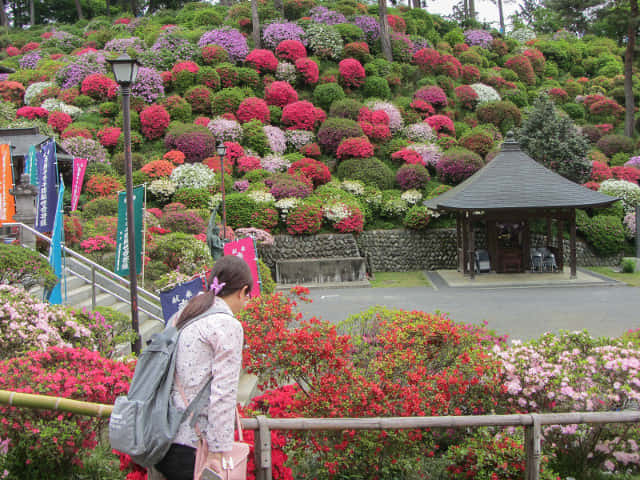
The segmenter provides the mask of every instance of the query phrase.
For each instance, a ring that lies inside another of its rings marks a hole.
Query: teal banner
[[[130,257],[128,239],[128,223],[125,192],[119,192],[118,197],[118,218],[116,240],[116,250],[115,273],[121,276],[129,276],[129,261]],[[133,197],[135,244],[136,254],[136,273],[140,275],[142,264],[143,216],[144,192],[144,186],[140,186],[133,189]]]

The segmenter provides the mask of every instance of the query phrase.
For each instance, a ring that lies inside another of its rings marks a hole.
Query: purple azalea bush
[[[233,188],[234,190],[240,192],[245,192],[249,187],[249,181],[247,180],[239,180],[235,182],[234,181]]]
[[[42,53],[38,50],[34,50],[25,54],[19,61],[20,69],[28,69],[33,70],[37,68],[38,63],[42,57]]]
[[[207,127],[217,141],[227,141],[238,142],[242,138],[243,132],[242,128],[239,122],[221,117],[216,117],[208,123]]]
[[[244,61],[249,52],[249,51],[246,39],[238,30],[231,28],[227,28],[223,29],[215,29],[204,33],[199,40],[198,45],[201,48],[208,45],[218,45],[226,50],[230,58],[234,62],[239,62]]]
[[[274,126],[268,125],[263,126],[263,130],[267,138],[271,151],[277,154],[281,154],[285,152],[286,148],[286,138],[284,132],[279,128]]]
[[[74,157],[81,158],[87,158],[90,162],[107,163],[107,152],[103,146],[98,142],[94,140],[85,138],[81,136],[75,136],[62,140],[61,146]]]
[[[406,148],[416,151],[417,153],[421,155],[424,164],[428,167],[435,168],[439,161],[442,155],[442,150],[438,145],[429,143],[414,143],[407,146]]]
[[[52,36],[45,40],[42,44],[43,47],[52,47],[59,48],[67,53],[71,52],[74,49],[82,45],[82,39],[74,35],[64,31],[54,31]]]
[[[9,75],[8,73],[0,73],[0,81],[6,81],[8,79]]]
[[[313,132],[302,130],[285,130],[285,137],[289,146],[296,150],[314,141],[314,136]]]
[[[285,40],[296,40],[306,45],[305,32],[300,26],[292,22],[285,22],[283,23],[272,23],[265,26],[263,30],[263,41],[266,47],[270,49],[275,49],[279,43]]]
[[[375,101],[367,102],[369,109],[373,111],[378,110],[383,110],[388,116],[390,120],[389,127],[392,133],[395,133],[399,131],[403,128],[403,120],[402,116],[400,112],[396,106],[389,102],[379,101]]]
[[[137,74],[136,82],[132,85],[131,90],[132,95],[140,97],[144,99],[146,103],[153,103],[158,98],[164,95],[164,87],[162,78],[159,72],[152,68],[140,67]]]
[[[130,49],[131,49],[138,53],[142,53],[146,48],[143,41],[137,37],[131,37],[127,38],[119,38],[113,39],[106,43],[104,50],[109,52],[113,52],[121,54],[125,54]]]
[[[106,74],[106,69],[104,63],[97,62],[98,57],[87,55],[81,55],[77,60],[62,67],[56,74],[56,79],[62,89],[66,89],[80,85],[83,80],[88,76],[95,73]]]
[[[347,19],[343,14],[329,9],[323,6],[318,6],[311,9],[311,21],[317,23],[321,23],[329,25],[334,25],[338,24],[347,23]]]
[[[466,43],[472,46],[480,46],[484,48],[488,48],[493,40],[492,35],[488,32],[484,30],[476,29],[464,31],[465,41]]]
[[[631,157],[624,165],[626,167],[634,167],[640,169],[640,156],[633,156],[635,157]]]
[[[261,165],[262,169],[272,173],[286,171],[290,166],[290,162],[280,155],[275,154],[273,155],[268,155],[261,160]]]
[[[377,18],[370,16],[357,16],[353,21],[354,25],[358,26],[364,33],[368,43],[372,43],[380,37],[380,26],[378,22]]]

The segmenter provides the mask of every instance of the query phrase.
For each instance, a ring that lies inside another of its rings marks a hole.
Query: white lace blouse
[[[224,310],[229,314],[215,313],[201,318],[185,328],[180,337],[176,360],[176,368],[177,376],[183,388],[188,401],[192,401],[211,375],[213,375],[208,407],[198,414],[197,423],[201,431],[205,435],[211,452],[230,452],[234,439],[235,409],[237,401],[237,392],[242,360],[243,330],[239,321],[235,319],[227,304],[220,298],[216,298],[215,306]],[[184,421],[180,427],[174,443],[197,447],[198,437],[194,429],[190,426],[189,421]],[[172,399],[178,409],[185,409],[186,405],[175,384],[172,391]]]

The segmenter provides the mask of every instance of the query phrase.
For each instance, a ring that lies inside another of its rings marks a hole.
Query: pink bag
[[[250,450],[249,445],[243,442],[243,436],[239,413],[236,407],[236,425],[239,441],[233,443],[232,450],[230,453],[223,455],[222,470],[222,475],[223,480],[246,480],[247,476],[247,462]],[[208,446],[206,438],[197,431],[200,438],[197,449],[194,473],[194,480],[200,480],[202,472],[207,465],[211,465],[211,463],[207,462],[209,454]]]

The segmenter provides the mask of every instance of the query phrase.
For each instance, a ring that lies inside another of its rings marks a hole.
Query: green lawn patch
[[[590,267],[589,269],[597,273],[611,278],[618,281],[623,282],[631,286],[640,287],[640,271],[632,273],[624,273],[616,271],[609,267]]]
[[[409,272],[376,272],[370,280],[371,286],[375,288],[412,287],[425,286],[429,286],[431,285],[424,272],[422,271],[411,271]]]

